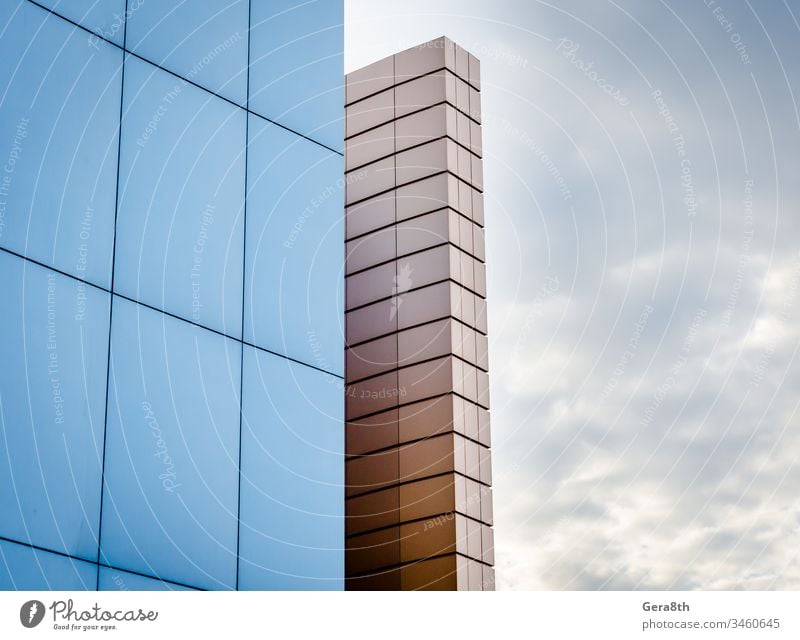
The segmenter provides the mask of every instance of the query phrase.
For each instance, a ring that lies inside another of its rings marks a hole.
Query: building
[[[493,587],[479,77],[477,60],[443,37],[352,73],[343,84],[343,2],[225,0],[177,3],[112,0],[92,4],[47,0],[14,0],[0,5],[0,159],[0,294],[5,304],[0,323],[0,589],[477,589]]]
[[[479,62],[447,38],[439,38],[373,63],[348,75],[346,82],[346,367],[346,572],[348,589],[494,589],[494,585],[485,258]]]
[[[0,4],[0,159],[0,297],[0,428],[0,589],[343,589],[343,500],[342,205],[343,3],[229,0],[178,3],[113,0],[91,3],[50,0],[11,0]]]

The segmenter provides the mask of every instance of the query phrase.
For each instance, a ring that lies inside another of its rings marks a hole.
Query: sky
[[[444,34],[481,59],[497,587],[501,589],[800,589],[800,364],[797,357],[800,344],[800,114],[800,2],[731,0],[576,1],[498,0],[345,0],[345,71]]]

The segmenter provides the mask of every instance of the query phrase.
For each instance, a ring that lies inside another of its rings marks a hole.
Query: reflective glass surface
[[[0,4],[0,142],[0,287],[0,490],[0,589],[182,590],[187,589],[343,589],[343,170],[342,145],[342,1],[286,3],[239,0],[10,0]],[[248,90],[262,101],[247,112]],[[240,475],[240,454],[248,470]]]
[[[271,2],[252,2],[251,30],[250,109],[342,152],[344,94],[343,87],[343,2],[328,0],[271,0]]]
[[[91,46],[88,33],[28,2],[0,2],[0,24],[4,25],[0,42],[0,135],[0,246],[106,287],[110,286],[115,197],[122,55],[119,49],[102,41]]]
[[[21,541],[96,561],[105,399],[109,294],[0,251],[0,297],[5,302],[0,318],[0,463],[0,536]]]
[[[99,569],[99,590],[112,591],[181,591],[192,590],[187,587],[112,568],[101,566]]]
[[[243,389],[242,477],[239,585],[241,589],[343,589],[343,575],[343,395],[340,379],[247,346],[244,353]]]
[[[245,112],[144,62],[129,56],[126,62],[122,152],[120,162],[120,190],[115,267],[115,291],[238,338],[241,332],[241,284],[243,228]]]
[[[127,301],[116,299],[113,317],[101,559],[110,565],[205,588],[231,588],[235,587],[238,475],[239,398],[239,343]]]
[[[38,0],[39,4],[49,8],[58,14],[92,31],[104,39],[109,40],[121,46],[123,42],[124,26],[124,16],[126,8],[126,0]],[[129,0],[128,4],[131,11],[146,0]],[[91,42],[96,44],[97,40],[93,38]],[[86,38],[90,37],[87,33]]]
[[[195,0],[179,2],[170,1],[128,0],[130,17],[128,21],[127,48],[155,63],[243,106],[246,99],[247,61],[248,0]]]
[[[77,590],[94,589],[97,577],[97,565],[12,542],[0,540],[0,590]]]
[[[250,130],[245,286],[245,340],[336,374],[343,374],[343,271],[344,249],[342,162],[341,156],[251,115]]]

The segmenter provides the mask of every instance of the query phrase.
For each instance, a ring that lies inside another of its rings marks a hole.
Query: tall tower
[[[475,57],[443,37],[383,59],[346,76],[346,365],[346,589],[494,589],[484,226],[479,63]]]

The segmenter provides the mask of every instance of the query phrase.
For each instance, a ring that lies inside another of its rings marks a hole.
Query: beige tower
[[[348,589],[494,589],[485,263],[479,65],[477,59],[446,38],[439,38],[352,72],[346,79],[346,455],[346,585]]]

